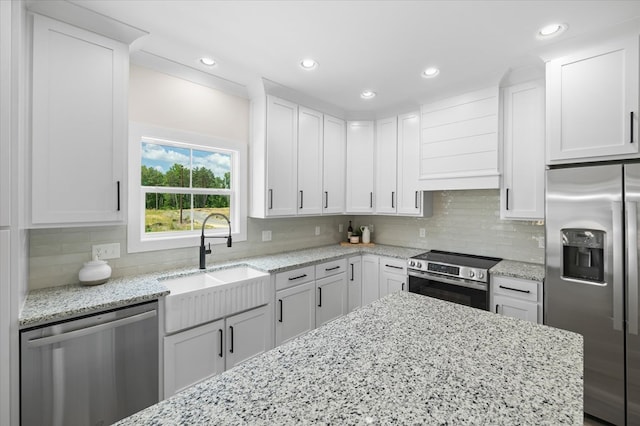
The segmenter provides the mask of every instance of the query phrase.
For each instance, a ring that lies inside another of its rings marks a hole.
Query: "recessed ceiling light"
[[[360,96],[364,99],[371,99],[375,97],[376,95],[376,93],[370,90],[366,90],[362,92]]]
[[[568,25],[563,23],[554,23],[543,27],[538,31],[537,36],[538,39],[546,39],[558,36],[567,30]]]
[[[438,75],[440,71],[438,68],[434,67],[430,67],[426,69],[425,69],[422,74],[422,77],[427,78],[432,78]]]
[[[199,59],[201,63],[207,66],[212,66],[216,65],[216,61],[214,59],[207,57],[203,57]]]
[[[305,69],[306,70],[312,70],[316,68],[317,68],[318,64],[315,60],[311,59],[308,58],[301,61],[300,64],[301,68]]]

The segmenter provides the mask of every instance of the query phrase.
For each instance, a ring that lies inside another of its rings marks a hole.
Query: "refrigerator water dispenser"
[[[603,231],[584,229],[561,229],[563,249],[562,269],[562,277],[572,279],[597,283],[604,283],[604,240],[605,232]]]

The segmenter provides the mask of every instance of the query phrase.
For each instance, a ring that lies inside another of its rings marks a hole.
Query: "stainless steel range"
[[[488,311],[489,301],[489,269],[503,259],[497,258],[433,250],[408,259],[409,292],[416,293]]]

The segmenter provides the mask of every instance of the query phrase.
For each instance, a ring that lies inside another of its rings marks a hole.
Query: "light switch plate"
[[[92,246],[92,259],[95,259],[96,257],[101,260],[106,260],[111,259],[120,258],[120,243],[110,243],[108,244],[101,244]]]
[[[420,238],[425,238],[426,236],[426,229],[424,228],[419,228],[419,234]]]
[[[315,235],[318,236],[320,235],[320,226],[316,226],[315,229]]]
[[[339,224],[338,227],[338,232],[341,232],[339,233],[343,232],[343,224]]]

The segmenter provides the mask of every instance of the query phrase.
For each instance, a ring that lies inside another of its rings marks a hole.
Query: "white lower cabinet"
[[[276,346],[291,340],[312,330],[315,328],[315,282],[309,282],[294,287],[282,290],[276,292],[276,305],[275,340]]]
[[[389,294],[399,291],[408,291],[408,287],[406,265],[406,261],[399,259],[384,257],[379,257],[379,266],[380,270],[379,275],[379,297],[383,297]]]
[[[268,329],[268,305],[254,309],[168,336],[164,337],[164,397],[167,398],[188,387],[222,372],[251,358],[267,351],[270,347],[270,333]]]
[[[316,294],[317,300],[316,311],[316,326],[318,327],[346,314],[348,309],[347,303],[347,294],[348,294],[346,273],[344,272],[335,275],[320,279],[316,281]]]
[[[353,256],[348,259],[348,268],[347,272],[348,276],[347,282],[348,292],[348,312],[351,312],[362,305],[362,256]]]
[[[379,256],[373,255],[362,255],[362,306],[366,305],[376,300],[380,297],[379,290]]]
[[[542,323],[543,303],[543,287],[541,282],[511,277],[496,276],[492,277],[491,288],[492,309],[496,313],[537,323]]]

